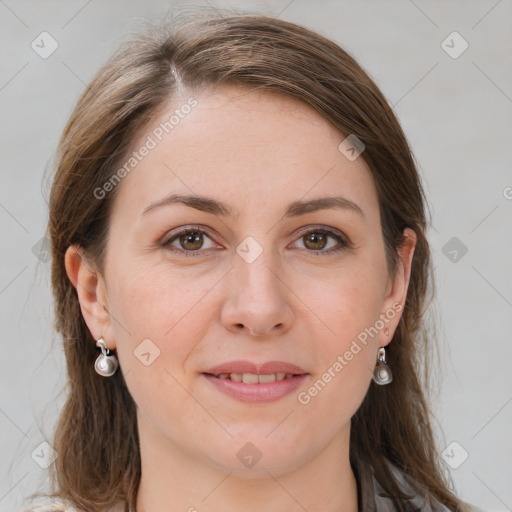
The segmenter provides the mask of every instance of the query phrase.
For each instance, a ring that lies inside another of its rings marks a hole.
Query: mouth
[[[225,373],[217,374],[205,373],[205,374],[215,378],[247,384],[262,384],[271,383],[277,381],[282,381],[286,379],[291,379],[304,374],[296,374],[279,372],[277,373],[265,374],[243,373]]]
[[[291,393],[299,387],[309,374],[303,369],[293,364],[277,361],[269,362],[259,365],[244,361],[235,361],[217,366],[201,374],[218,390],[234,399],[244,402],[260,403],[276,401]]]

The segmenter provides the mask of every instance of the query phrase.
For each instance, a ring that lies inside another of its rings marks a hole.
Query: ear
[[[385,328],[380,333],[379,340],[380,346],[386,346],[391,340],[401,318],[407,295],[414,252],[417,240],[416,234],[411,228],[406,228],[403,232],[405,239],[401,246],[398,249],[399,260],[394,275],[390,276],[387,287],[381,317],[385,321]],[[389,331],[389,334],[385,334],[386,327]]]
[[[104,278],[86,258],[80,251],[79,246],[72,245],[66,250],[65,259],[65,266],[68,277],[75,288],[76,288],[83,317],[94,339],[97,340],[103,337],[106,345],[109,349],[115,349],[116,346],[108,304],[106,284]]]

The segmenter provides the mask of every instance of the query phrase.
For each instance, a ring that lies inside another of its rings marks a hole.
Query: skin
[[[400,262],[393,276],[388,272],[380,223],[378,200],[373,178],[362,156],[351,162],[337,149],[344,136],[307,105],[278,94],[226,87],[193,95],[199,103],[120,183],[110,221],[110,232],[103,275],[74,246],[68,249],[65,260],[68,276],[78,292],[82,313],[94,339],[104,338],[108,348],[117,350],[121,370],[137,406],[143,476],[137,500],[137,511],[260,511],[263,503],[268,511],[357,511],[357,485],[349,461],[350,419],[360,406],[370,384],[378,348],[390,343],[401,314],[397,314],[366,345],[306,406],[298,402],[297,393],[308,389],[348,349],[359,334],[397,304],[404,305],[416,238],[412,230],[405,230],[406,241],[399,251]],[[218,391],[200,373],[213,366],[236,358],[258,362],[278,360],[300,365],[310,374],[298,391],[266,405],[242,403]],[[232,217],[203,212],[182,204],[166,205],[141,215],[146,206],[173,193],[205,195],[229,205],[237,215]],[[350,209],[324,209],[293,218],[282,218],[288,203],[339,195],[357,204],[365,217]],[[198,224],[209,229],[202,246],[170,241],[177,254],[163,246],[164,238],[178,228]],[[193,94],[173,98],[140,135],[132,147],[139,148],[154,128]],[[318,227],[343,233],[351,247],[328,253],[340,243],[330,236],[316,245],[303,236]],[[253,237],[263,249],[258,258],[249,264],[235,250],[247,236]],[[143,365],[133,352],[147,338],[161,351],[150,365]],[[247,442],[254,444],[262,457],[252,468],[244,467],[236,454]],[[184,252],[192,247],[198,255],[186,256]]]

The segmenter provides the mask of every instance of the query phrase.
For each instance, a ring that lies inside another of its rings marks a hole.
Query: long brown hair
[[[78,101],[60,141],[51,195],[48,231],[52,247],[52,284],[55,301],[56,329],[62,333],[69,376],[68,397],[56,428],[54,444],[58,454],[53,473],[54,495],[69,501],[78,509],[108,511],[118,500],[126,500],[134,511],[141,472],[135,407],[120,370],[110,379],[99,378],[94,371],[95,343],[81,314],[77,293],[67,276],[64,264],[65,249],[76,243],[102,272],[109,225],[109,216],[117,188],[98,200],[93,193],[114,174],[141,128],[177,92],[177,77],[189,91],[230,83],[281,92],[311,106],[344,135],[353,134],[366,145],[363,157],[371,169],[378,193],[382,228],[390,272],[394,272],[405,227],[413,229],[417,237],[408,292],[402,318],[391,343],[387,346],[387,359],[395,378],[389,386],[371,385],[351,424],[350,457],[372,465],[375,476],[400,511],[411,509],[386,461],[391,462],[452,511],[462,510],[463,502],[454,496],[436,449],[425,385],[421,378],[433,340],[427,336],[423,316],[431,291],[430,254],[426,234],[427,223],[424,191],[408,144],[396,117],[376,85],[351,56],[334,43],[300,26],[263,15],[195,15],[174,27],[153,28],[122,46],[99,71]]]

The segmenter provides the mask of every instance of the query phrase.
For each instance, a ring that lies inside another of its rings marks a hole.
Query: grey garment
[[[386,493],[375,477],[373,469],[371,466],[363,462],[359,461],[355,469],[358,474],[358,479],[359,506],[361,512],[396,512],[397,510],[391,499],[381,495]],[[422,512],[450,512],[449,508],[442,504],[432,497],[414,491],[402,472],[392,464],[388,462],[390,469],[395,476],[401,489],[408,494],[414,496],[409,502],[411,506]]]
[[[391,499],[381,495],[386,493],[375,477],[373,468],[369,464],[358,461],[354,469],[357,474],[359,507],[360,512],[396,512],[397,510]],[[412,478],[407,476],[394,465],[387,461],[389,466],[397,481],[402,491],[413,496],[409,501],[410,505],[419,512],[450,512],[450,509],[428,494],[415,491],[411,485]],[[459,512],[485,512],[480,508],[464,503],[465,507]]]

